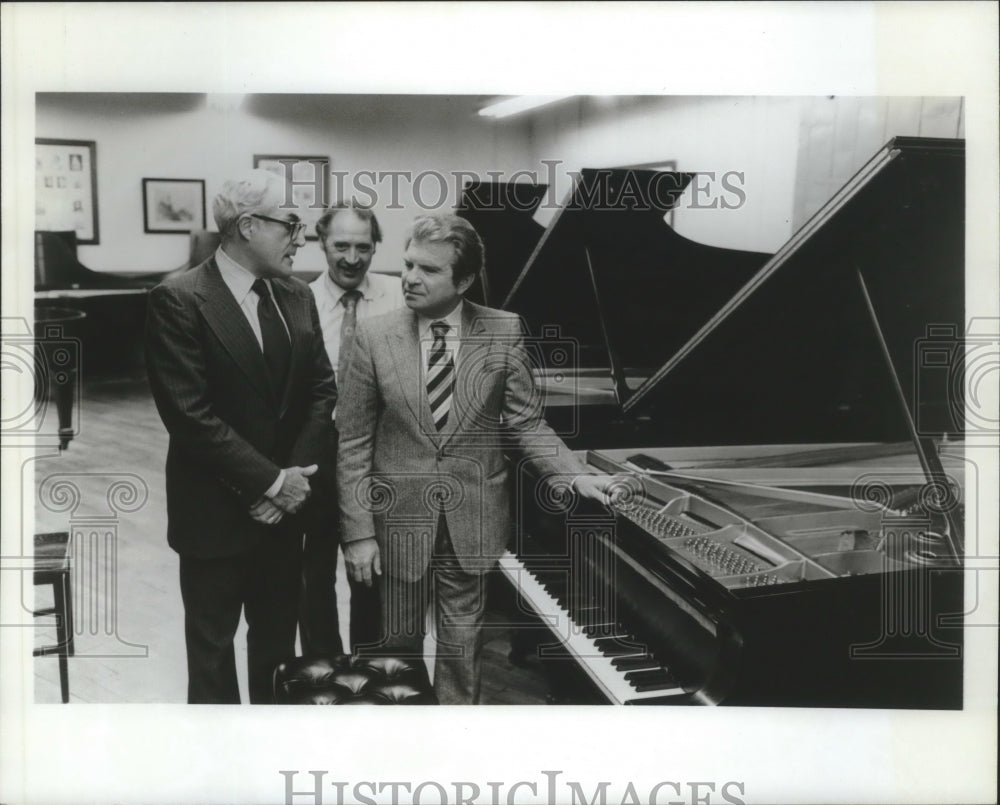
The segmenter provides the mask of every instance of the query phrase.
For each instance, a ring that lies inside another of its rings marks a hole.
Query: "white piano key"
[[[593,641],[574,624],[569,612],[545,590],[543,586],[518,558],[507,551],[499,560],[500,569],[514,585],[521,595],[542,618],[554,635],[578,662],[591,679],[613,703],[620,704],[642,700],[675,696],[679,699],[687,695],[682,687],[666,688],[653,691],[639,692],[625,679],[625,673],[614,666],[611,658],[603,655]]]

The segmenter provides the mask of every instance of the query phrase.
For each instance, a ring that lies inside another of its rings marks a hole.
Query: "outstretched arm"
[[[614,476],[591,472],[587,466],[573,454],[562,440],[544,420],[542,403],[543,397],[537,393],[531,362],[526,350],[523,330],[519,319],[512,319],[512,331],[503,344],[509,349],[503,412],[503,422],[515,445],[537,468],[542,476],[555,476],[572,477],[572,488],[579,494],[608,506],[612,501]]]

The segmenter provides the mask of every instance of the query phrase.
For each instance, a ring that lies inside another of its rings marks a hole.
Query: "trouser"
[[[386,574],[382,576],[379,586],[382,604],[382,642],[380,651],[402,657],[422,658],[425,633],[425,617],[428,606],[433,602],[434,624],[437,648],[434,670],[434,689],[440,704],[475,704],[479,702],[481,683],[481,655],[486,596],[486,575],[465,573],[457,560],[446,523],[442,515],[430,565],[423,576],[415,581],[408,582]]]
[[[330,435],[329,460],[320,462],[319,471],[309,480],[314,492],[302,515],[305,530],[301,587],[298,618],[301,649],[304,656],[331,656],[343,653],[336,589],[336,575],[340,537],[335,468],[338,440],[334,430]],[[348,575],[350,594],[350,615],[349,634],[351,653],[357,653],[364,645],[377,643],[380,632],[380,601],[377,589],[355,581]]]
[[[285,529],[268,536],[259,548],[235,557],[203,558],[180,555],[180,583],[185,612],[185,634],[187,653],[189,703],[240,703],[233,642],[242,611],[248,624],[247,641],[249,697],[253,704],[272,702],[272,672],[278,663],[294,656],[296,612],[301,563],[301,538]]]
[[[329,656],[344,653],[340,633],[336,586],[337,556],[340,543],[335,511],[326,517],[317,517],[310,524],[304,538],[301,594],[299,606],[299,632],[303,656]],[[375,586],[369,587],[349,577],[350,597],[350,640],[352,653],[356,653],[366,645],[377,642],[380,631],[380,598]]]

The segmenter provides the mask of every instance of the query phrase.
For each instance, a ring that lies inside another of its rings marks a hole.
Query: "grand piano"
[[[696,174],[632,169],[583,169],[575,178],[572,188],[522,265],[499,306],[521,314],[531,338],[529,343],[540,366],[548,421],[573,448],[650,444],[658,426],[644,415],[623,417],[624,402],[657,369],[769,259],[769,254],[708,246],[681,236],[667,220]],[[486,239],[487,254],[495,247]]]
[[[134,369],[142,365],[141,347],[148,292],[165,279],[193,268],[213,254],[219,243],[219,233],[205,230],[193,230],[190,234],[189,257],[183,264],[167,271],[141,272],[96,272],[78,259],[76,233],[72,231],[35,231],[35,302],[38,322],[48,320],[52,308],[73,310],[85,314],[70,334],[83,342],[82,359],[88,371],[107,369]],[[318,271],[296,271],[293,275],[308,283],[318,275]]]
[[[643,297],[665,262],[615,259],[620,240],[593,239],[603,212],[595,209],[577,232],[585,244],[589,277],[568,276],[572,262],[552,260],[536,278],[544,237],[508,300],[535,327],[579,315],[581,329],[597,321],[605,340],[620,422],[597,438],[640,435],[646,442],[592,445],[585,457],[592,469],[616,475],[618,490],[609,510],[574,498],[564,478],[537,478],[526,464],[517,466],[519,518],[516,543],[501,560],[501,571],[517,590],[517,634],[531,636],[558,701],[636,704],[962,708],[964,414],[953,389],[961,388],[964,315],[964,142],[898,137],[887,144],[777,253],[742,277],[734,270],[727,301],[706,301],[690,269],[675,275],[674,296],[663,296],[663,316],[638,321],[651,305]],[[594,292],[584,303],[556,289],[587,286]],[[661,351],[660,366],[632,377],[631,367],[646,369]],[[621,224],[634,216],[612,212]]]
[[[544,227],[535,221],[534,217],[549,187],[544,184],[503,182],[490,182],[476,180],[466,182],[455,212],[472,224],[486,245],[484,270],[464,297],[480,304],[496,307],[503,303],[519,273],[545,231]]]

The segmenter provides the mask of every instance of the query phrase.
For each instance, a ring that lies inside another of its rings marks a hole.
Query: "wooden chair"
[[[71,587],[70,582],[71,562],[69,554],[69,532],[56,532],[34,535],[34,586],[51,585],[53,592],[53,606],[34,610],[32,615],[39,617],[55,615],[57,643],[34,649],[33,656],[58,655],[62,703],[69,703],[68,657],[75,654]]]

